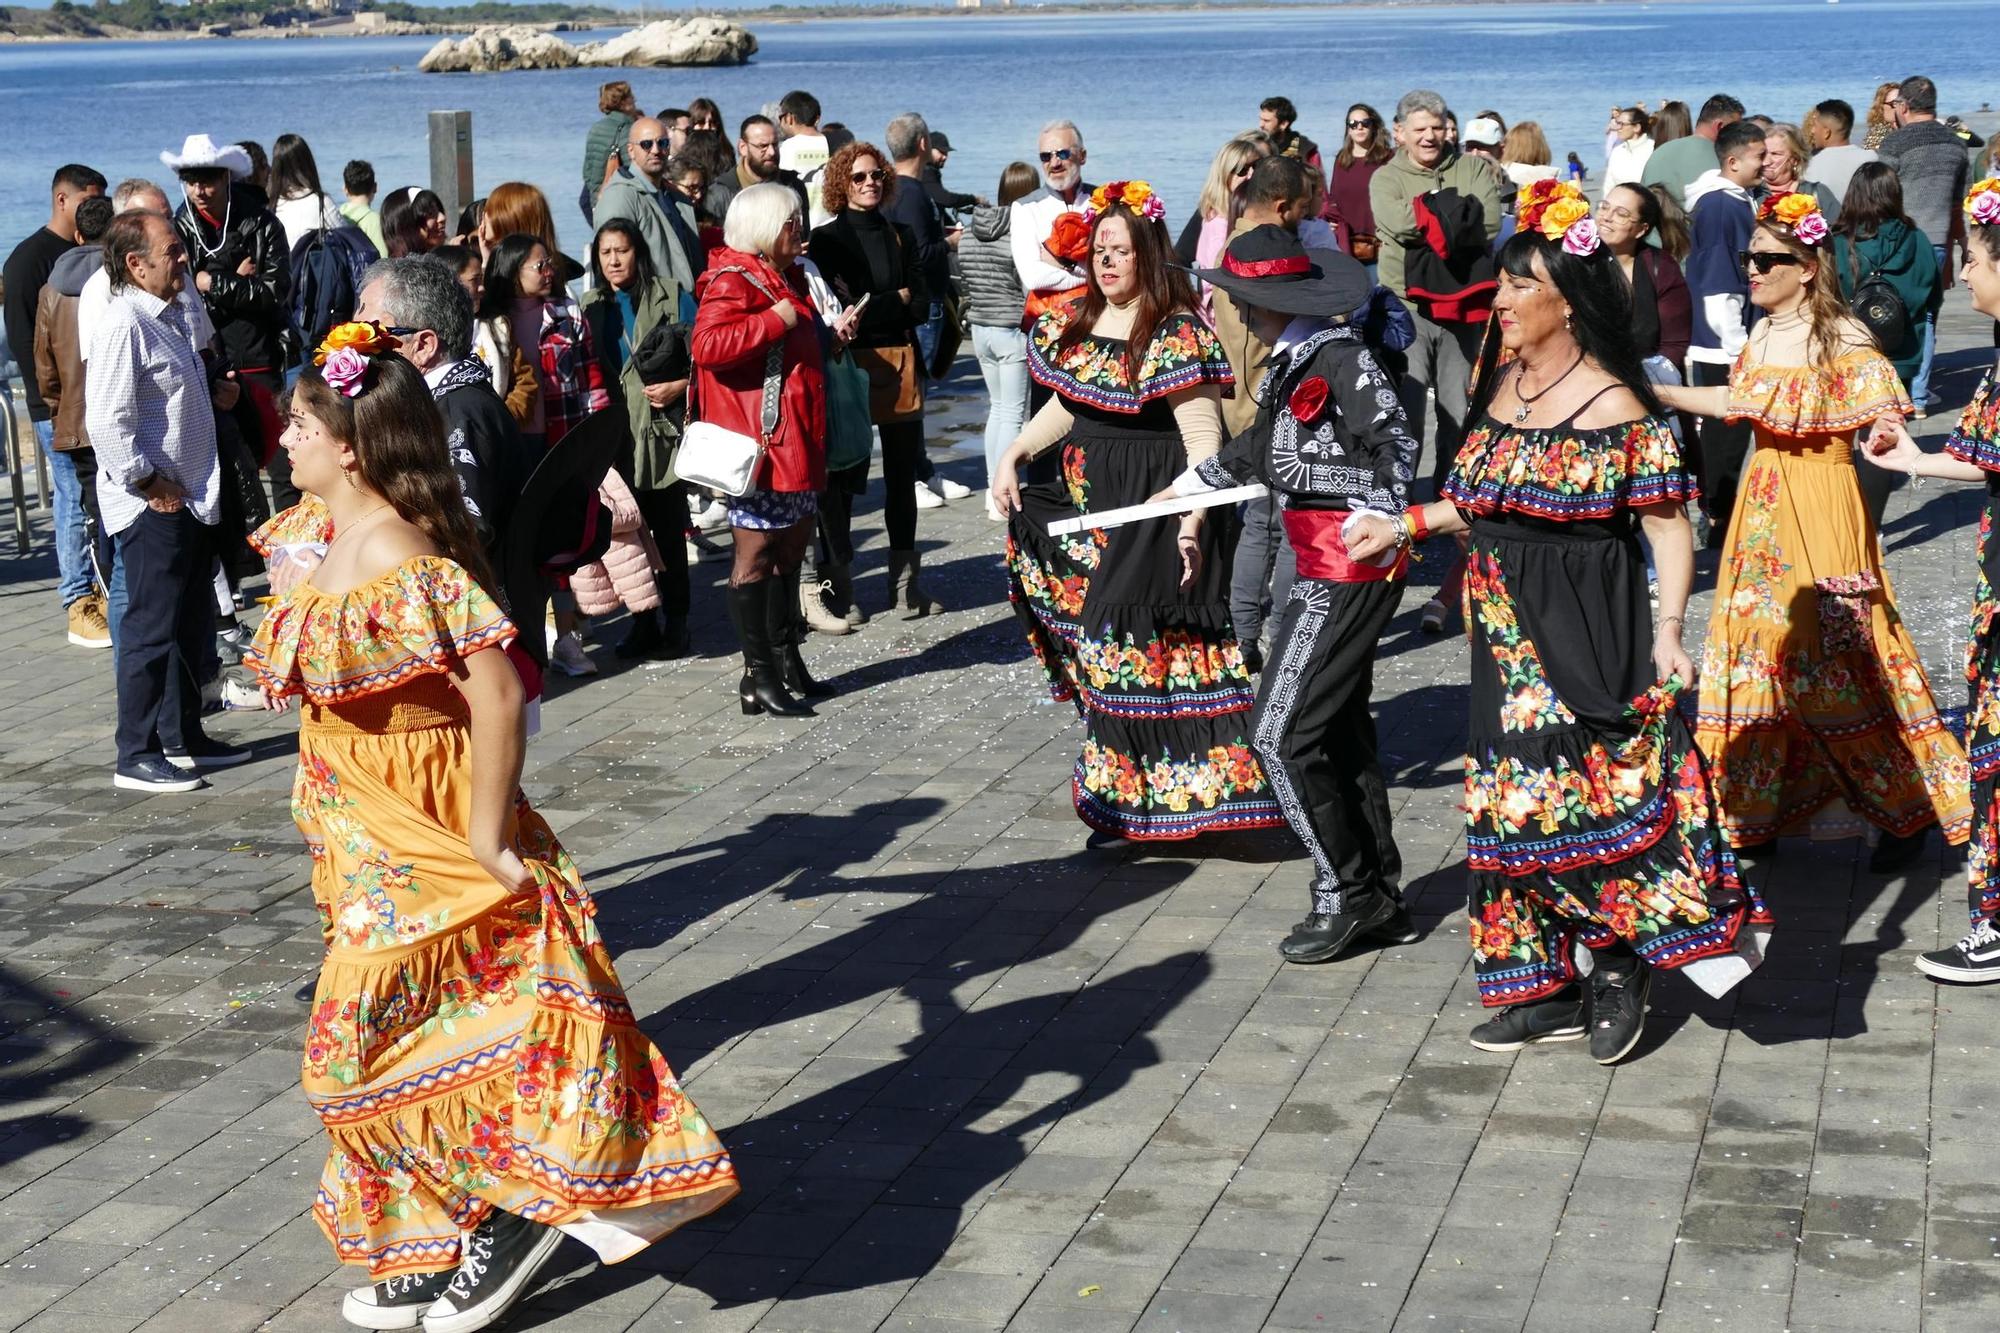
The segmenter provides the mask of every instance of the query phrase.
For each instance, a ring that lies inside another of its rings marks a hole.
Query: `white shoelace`
[[[1959,940],[1956,947],[1962,953],[1970,954],[1976,949],[2000,944],[2000,931],[1996,931],[1991,921],[1983,920],[1966,936]]]
[[[493,1241],[490,1231],[483,1227],[474,1232],[467,1242],[460,1266],[445,1293],[456,1300],[462,1300],[469,1295],[484,1275],[493,1250]]]

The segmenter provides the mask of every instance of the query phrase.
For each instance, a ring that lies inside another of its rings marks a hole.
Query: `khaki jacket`
[[[1253,393],[1267,371],[1267,362],[1272,349],[1248,330],[1229,296],[1219,288],[1211,288],[1215,332],[1236,379],[1234,396],[1223,399],[1220,403],[1226,437],[1233,437],[1248,429],[1257,416],[1257,403]],[[1253,227],[1251,223],[1239,219],[1228,238],[1230,242]]]

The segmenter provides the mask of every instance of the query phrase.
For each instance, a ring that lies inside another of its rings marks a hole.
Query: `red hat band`
[[[1244,261],[1226,252],[1223,256],[1223,270],[1239,277],[1253,279],[1272,277],[1296,277],[1309,275],[1313,267],[1311,260],[1305,253],[1267,260]]]

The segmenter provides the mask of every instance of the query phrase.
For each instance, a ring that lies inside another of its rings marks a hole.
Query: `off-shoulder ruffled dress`
[[[594,921],[595,907],[568,855],[526,800],[518,797],[511,843],[534,877],[536,891],[515,895],[482,870],[468,847],[473,762],[466,705],[449,674],[470,654],[503,647],[517,630],[467,572],[449,559],[421,557],[339,596],[302,584],[267,615],[245,660],[266,690],[301,696],[300,757],[291,811],[306,840],[327,952],[307,1026],[303,1088],[333,1142],[312,1211],[343,1262],[366,1265],[374,1278],[454,1268],[462,1236],[496,1208],[566,1230],[613,1263],[724,1203],[739,1190],[730,1155],[637,1025]],[[259,544],[312,538],[311,514],[275,518]]]
[[[1752,365],[1746,351],[1731,374],[1729,416],[1754,423],[1755,451],[1739,488],[1701,659],[1697,740],[1714,770],[1725,826],[1737,848],[1759,844],[1781,835],[1854,836],[1871,825],[1900,837],[1939,823],[1948,842],[1965,842],[1971,826],[1966,753],[1939,716],[1921,660],[1899,616],[1854,470],[1852,437],[1880,415],[1911,410],[1892,365],[1871,348],[1842,354],[1829,368]]]
[[[1679,684],[1656,682],[1650,650],[1654,634],[1634,510],[1695,496],[1669,425],[1653,417],[1601,429],[1515,427],[1488,416],[1469,431],[1444,492],[1472,522],[1464,594],[1472,654],[1471,720],[1465,780],[1471,942],[1482,1003],[1496,1007],[1534,1001],[1563,990],[1585,969],[1588,950],[1630,949],[1654,968],[1680,969],[1711,994],[1723,994],[1759,963],[1772,918],[1738,872],[1720,826],[1708,771],[1676,706]]]
[[[1127,357],[1125,340],[1089,334],[1067,348],[1058,345],[1070,312],[1043,315],[1030,340],[1028,363],[1034,378],[1060,395],[1075,424],[1061,451],[1061,481],[1023,487],[1021,508],[1010,521],[1007,551],[1010,597],[1056,700],[1074,700],[1087,729],[1072,783],[1078,817],[1093,828],[1137,840],[1175,840],[1221,830],[1282,826],[1282,813],[1245,733],[1256,697],[1227,613],[1233,516],[1212,510],[1202,532],[1203,567],[1193,589],[1179,589],[1178,520],[1161,518],[1061,537],[1048,535],[1051,521],[1144,502],[1171,483],[1189,462],[1168,398],[1203,383],[1232,384],[1233,375],[1214,335],[1191,314],[1168,315],[1139,356]]]

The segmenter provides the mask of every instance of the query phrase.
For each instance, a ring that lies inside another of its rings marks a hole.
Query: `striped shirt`
[[[97,493],[105,530],[115,534],[130,528],[147,506],[145,496],[131,484],[154,473],[179,485],[189,509],[200,522],[213,526],[219,518],[220,479],[214,416],[206,371],[183,308],[128,284],[117,289],[94,334],[86,384],[86,423],[98,464]]]

